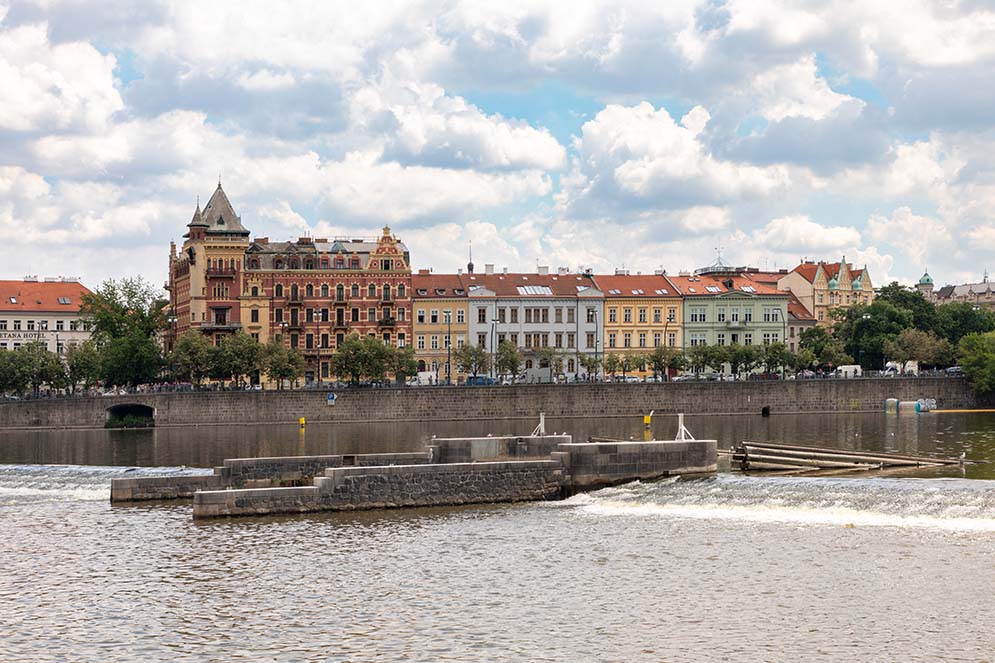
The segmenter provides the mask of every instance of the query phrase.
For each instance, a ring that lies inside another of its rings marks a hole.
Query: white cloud
[[[912,265],[926,267],[930,253],[939,256],[952,249],[952,237],[943,223],[934,218],[912,214],[910,207],[901,207],[893,211],[890,217],[879,215],[872,215],[868,220],[868,237],[876,243],[890,245],[910,259]]]
[[[97,130],[105,127],[111,115],[123,108],[123,102],[115,86],[113,74],[115,57],[102,55],[88,43],[77,42],[53,45],[49,43],[44,22],[0,30],[0,111],[0,128],[23,132],[36,131]]]
[[[855,227],[841,226],[824,226],[803,215],[785,217],[775,218],[753,234],[756,242],[775,251],[809,255],[834,254],[859,245],[861,240],[861,234]]]
[[[237,80],[237,84],[246,90],[264,92],[276,90],[289,87],[295,84],[296,78],[290,72],[275,73],[267,69],[261,69],[250,74],[245,72],[240,75]]]
[[[763,117],[771,121],[779,121],[789,117],[802,117],[818,120],[824,119],[833,113],[842,104],[854,98],[834,92],[825,80],[818,75],[814,56],[810,54],[793,63],[776,66],[757,75],[753,78],[750,94],[760,106]]]

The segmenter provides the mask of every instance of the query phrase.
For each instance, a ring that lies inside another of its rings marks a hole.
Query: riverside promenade
[[[101,428],[112,415],[142,407],[158,426],[296,423],[302,416],[309,423],[391,421],[456,421],[468,419],[534,419],[540,411],[553,418],[586,417],[637,417],[654,410],[659,415],[683,412],[698,414],[759,414],[766,409],[771,414],[881,411],[886,398],[905,400],[935,398],[939,409],[962,409],[979,405],[967,381],[961,378],[929,377],[737,382],[685,382],[629,384],[599,383],[473,387],[404,387],[384,389],[336,389],[332,406],[326,390],[306,390],[249,392],[187,392],[0,402],[0,428]]]

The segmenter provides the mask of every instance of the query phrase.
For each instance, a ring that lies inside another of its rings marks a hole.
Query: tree
[[[125,337],[135,332],[150,337],[165,328],[164,300],[161,298],[160,291],[140,277],[106,281],[94,292],[82,295],[80,314],[89,322],[95,337],[102,341]]]
[[[333,356],[332,362],[336,375],[340,377],[348,377],[353,384],[359,384],[364,374],[365,366],[363,342],[357,334],[350,334],[341,344]]]
[[[902,331],[894,341],[886,341],[884,348],[885,354],[888,359],[902,363],[913,360],[929,366],[949,365],[954,357],[954,348],[946,339],[941,339],[931,332],[926,332],[910,328]]]
[[[621,363],[619,355],[612,353],[605,356],[603,364],[605,373],[614,377],[617,372],[621,369]]]
[[[647,358],[649,364],[652,368],[655,376],[664,375],[669,375],[669,371],[675,364],[676,360],[680,353],[676,348],[660,345],[651,351]]]
[[[213,359],[212,345],[204,334],[196,330],[191,330],[179,337],[174,344],[173,350],[169,357],[169,363],[175,378],[182,381],[187,381],[199,385],[202,379],[210,372]]]
[[[47,385],[52,388],[61,388],[65,383],[65,368],[60,358],[54,353],[49,351],[45,343],[41,341],[34,341],[23,345],[13,352],[19,355],[20,370],[24,372],[27,382],[34,393],[38,394],[42,385]]]
[[[817,355],[817,360],[820,366],[829,367],[852,364],[854,360],[844,349],[843,343],[834,339],[823,348],[821,354]]]
[[[586,378],[590,381],[596,379],[600,372],[602,361],[601,357],[594,354],[584,353],[579,356],[579,364],[584,369]]]
[[[845,309],[845,313],[834,329],[834,336],[843,342],[843,348],[849,355],[857,357],[863,367],[881,369],[884,364],[884,343],[896,339],[903,329],[913,326],[913,314],[910,310],[898,307],[886,299],[879,299],[868,305],[858,305]]]
[[[258,342],[250,336],[239,330],[234,334],[224,337],[220,345],[216,349],[214,355],[214,376],[223,380],[233,379],[236,383],[240,383],[243,376],[250,375],[260,368],[262,356],[262,348]]]
[[[535,351],[535,355],[540,367],[550,367],[552,375],[557,376],[562,373],[563,363],[562,355],[556,348],[549,346],[544,346]]]
[[[755,368],[759,360],[760,346],[733,344],[729,346],[728,361],[732,374],[738,376],[742,373],[748,373]]]
[[[995,393],[995,331],[983,334],[975,333],[964,336],[958,346],[958,362],[977,393],[984,395],[989,395]]]
[[[388,372],[393,368],[394,363],[393,348],[374,336],[366,336],[361,341],[362,347],[361,351],[363,374],[367,379],[377,382],[386,382]]]
[[[495,365],[499,373],[505,375],[517,376],[522,362],[522,357],[521,353],[516,345],[508,341],[501,341],[497,348]]]
[[[963,337],[972,333],[985,333],[995,331],[995,312],[964,302],[954,302],[936,307],[937,321],[937,335],[956,346]]]
[[[94,385],[99,379],[101,358],[95,342],[91,339],[81,343],[70,343],[66,348],[67,383],[71,391],[75,391],[76,387],[81,384],[85,386]]]
[[[295,381],[303,374],[305,367],[305,359],[295,350],[286,348],[282,342],[275,339],[266,345],[263,354],[262,366],[270,379],[278,383],[278,389],[282,389],[285,381]]]
[[[458,368],[461,372],[469,374],[474,377],[483,372],[487,372],[490,367],[490,356],[488,352],[481,347],[476,345],[467,344],[460,348],[453,349],[453,357]]]
[[[405,379],[416,375],[418,371],[418,364],[413,347],[408,346],[401,348],[395,348],[393,351],[391,371],[392,370],[398,383],[403,383]]]
[[[712,358],[712,354],[708,349],[707,345],[700,344],[698,345],[693,345],[685,351],[687,361],[691,368],[697,373],[703,372],[707,366],[709,366]]]
[[[29,383],[27,366],[24,356],[17,352],[0,349],[0,395],[8,394],[21,395],[27,390]]]
[[[936,331],[938,326],[938,318],[935,306],[924,297],[921,292],[911,289],[896,282],[892,283],[878,289],[876,296],[876,302],[887,302],[901,310],[907,311],[911,317],[911,325],[922,331]]]
[[[637,351],[632,351],[624,354],[625,360],[631,371],[645,371],[647,366],[649,363],[649,353]]]
[[[783,343],[771,343],[760,347],[761,351],[760,360],[764,367],[765,373],[772,373],[787,365],[790,361],[790,354]]]
[[[798,372],[809,369],[818,362],[815,354],[812,350],[805,348],[801,348],[796,352],[791,354],[789,360],[788,364],[793,371]]]
[[[162,365],[160,348],[154,338],[142,334],[138,329],[129,332],[124,336],[107,341],[101,348],[100,376],[103,383],[113,386],[136,385],[154,381],[158,376]]]
[[[802,331],[799,336],[799,348],[810,349],[817,358],[822,355],[827,345],[834,340],[831,334],[825,327],[819,326],[815,326]]]

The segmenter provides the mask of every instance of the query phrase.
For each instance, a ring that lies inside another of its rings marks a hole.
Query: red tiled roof
[[[513,273],[479,274],[460,274],[462,282],[468,293],[476,286],[482,286],[492,291],[499,297],[576,297],[580,288],[598,288],[592,277],[580,274],[550,274],[549,275]],[[532,289],[536,287],[549,290],[541,293]]]
[[[0,312],[8,313],[29,312],[78,312],[81,304],[81,295],[91,292],[79,282],[37,282],[18,280],[0,280]],[[68,304],[60,303],[60,298],[68,300]]]
[[[676,296],[680,294],[667,282],[663,275],[595,275],[593,278],[597,288],[603,292],[606,297],[642,297],[651,298],[663,296]]]
[[[460,274],[452,274],[418,273],[412,275],[413,298],[418,299],[446,297],[459,297],[466,296],[466,288],[462,283]]]
[[[791,294],[788,304],[788,315],[800,321],[815,321],[815,318],[800,301],[794,294]]]
[[[837,278],[839,274],[841,262],[831,263],[824,263],[804,262],[795,267],[792,271],[798,273],[811,283],[814,283],[820,264],[826,273],[827,279]],[[853,275],[854,269],[852,264],[848,263],[846,265],[849,272]],[[859,269],[858,274],[863,271]]]
[[[737,291],[752,295],[775,296],[790,296],[787,292],[777,290],[769,285],[751,278],[749,274],[740,273],[733,275],[670,276],[666,277],[679,291],[683,295],[687,297],[704,296],[713,296],[732,291]],[[752,291],[742,289],[751,287]],[[732,289],[728,287],[731,280]],[[712,288],[711,292],[708,288]]]

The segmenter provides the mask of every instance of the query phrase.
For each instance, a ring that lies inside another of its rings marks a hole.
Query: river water
[[[956,456],[963,451],[978,464],[904,476],[841,478],[757,477],[723,472],[713,479],[632,484],[549,503],[311,515],[194,522],[185,502],[112,507],[108,502],[110,478],[198,472],[231,456],[412,450],[434,435],[528,432],[531,422],[315,427],[210,427],[131,432],[0,432],[0,661],[995,661],[995,415],[942,414],[903,418],[866,415],[688,418],[688,427],[700,438],[716,437],[722,446],[749,439]],[[546,428],[580,435],[641,436],[639,420],[548,421]],[[656,421],[657,437],[673,436],[673,418]]]

